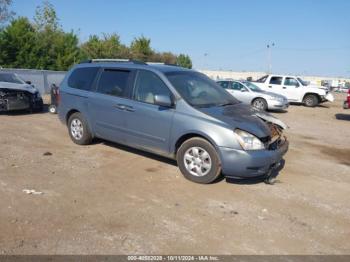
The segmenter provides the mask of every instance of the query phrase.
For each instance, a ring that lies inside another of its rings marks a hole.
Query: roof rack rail
[[[169,63],[159,62],[146,62],[146,64],[153,65],[164,65],[173,66],[182,67],[180,65],[176,64]]]
[[[131,63],[136,64],[147,65],[146,63],[141,61],[130,59],[87,59],[89,60],[84,60],[80,62],[80,64],[87,63],[96,63],[105,62],[122,63]]]

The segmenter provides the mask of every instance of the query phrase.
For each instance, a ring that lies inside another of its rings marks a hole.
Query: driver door
[[[135,81],[131,99],[127,102],[127,108],[125,117],[127,133],[126,136],[126,141],[128,145],[162,154],[168,154],[170,149],[169,144],[170,135],[175,109],[171,107],[165,107],[157,105],[154,102],[155,95],[164,95],[172,98],[172,93],[158,75],[150,71],[144,70],[138,70]]]
[[[282,90],[282,95],[286,96],[287,97],[289,101],[293,102],[294,101],[298,101],[300,98],[302,92],[301,88],[302,88],[297,80],[293,77],[285,77],[284,80]]]
[[[246,104],[250,104],[251,102],[251,95],[249,91],[245,86],[238,82],[234,81],[235,82],[231,82],[231,87],[230,89],[234,97],[241,101],[242,102]]]

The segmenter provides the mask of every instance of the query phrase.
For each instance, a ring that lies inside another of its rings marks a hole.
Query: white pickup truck
[[[266,75],[254,82],[254,83],[262,89],[268,91],[283,95],[283,96],[287,97],[288,101],[292,103],[302,103],[309,107],[313,107],[323,102],[329,101],[331,102],[335,101],[333,95],[325,88],[321,86],[309,85],[300,78],[295,76],[271,75]]]

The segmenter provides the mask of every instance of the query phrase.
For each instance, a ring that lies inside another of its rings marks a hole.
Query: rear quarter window
[[[68,86],[72,88],[83,90],[90,91],[93,82],[99,69],[98,67],[87,67],[85,68],[78,68],[73,71],[68,80]]]
[[[269,83],[272,84],[277,85],[281,85],[282,83],[282,79],[284,78],[280,77],[275,76],[271,77],[271,78]]]

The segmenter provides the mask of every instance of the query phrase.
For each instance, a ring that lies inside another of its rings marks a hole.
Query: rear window
[[[126,90],[130,73],[129,71],[119,70],[109,69],[105,69],[102,73],[99,82],[97,91],[104,94],[121,97],[124,96],[125,90]]]
[[[69,87],[88,91],[91,90],[91,86],[94,80],[99,69],[100,68],[94,67],[87,67],[85,68],[79,68],[73,71],[68,80],[68,83]]]
[[[220,84],[219,85],[225,89],[229,89],[229,82],[227,81],[221,81],[216,83]]]

